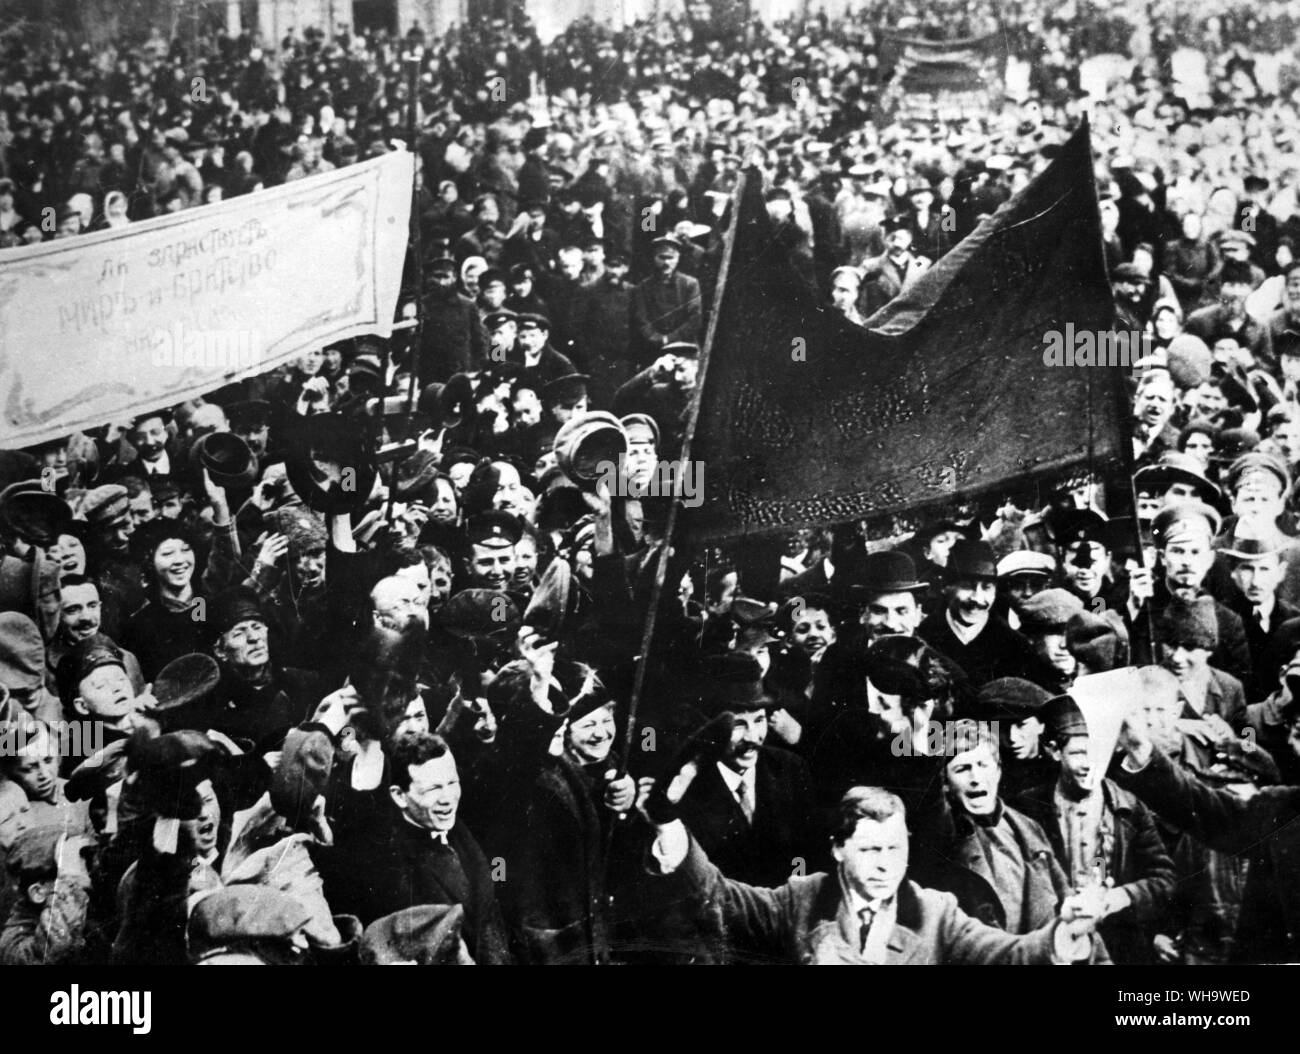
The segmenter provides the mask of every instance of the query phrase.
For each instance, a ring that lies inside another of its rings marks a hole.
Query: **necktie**
[[[872,907],[868,906],[859,910],[860,926],[859,934],[860,940],[860,945],[859,950],[860,954],[864,954],[866,949],[870,933],[872,923],[876,915],[876,911]]]
[[[737,791],[738,800],[747,822],[752,824],[755,808],[752,792],[748,779],[742,778]]]

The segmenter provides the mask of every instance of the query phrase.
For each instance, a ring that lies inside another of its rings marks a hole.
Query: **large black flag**
[[[759,176],[747,172],[707,366],[692,457],[703,465],[703,503],[685,523],[696,537],[715,538],[865,518],[1018,487],[1090,462],[1099,472],[1119,463],[1125,371],[1113,366],[1048,366],[1045,355],[1053,331],[1064,341],[1111,328],[1113,309],[1104,261],[1087,126],[1072,137],[1047,169],[861,328],[821,303],[791,261],[767,215]]]

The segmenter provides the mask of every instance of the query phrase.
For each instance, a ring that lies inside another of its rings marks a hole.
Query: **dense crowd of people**
[[[716,31],[682,19],[611,30],[583,21],[544,46],[526,24],[488,23],[429,39],[304,32],[271,46],[245,35],[97,50],[0,42],[0,252],[195,208],[408,147],[419,157],[400,333],[334,344],[195,400],[0,456],[0,963],[1222,962],[1295,960],[1300,948],[1293,819],[1300,809],[1300,531],[1294,486],[1300,455],[1299,68],[1289,5],[1151,11],[1140,28],[1113,5],[952,5],[898,0],[850,17]],[[679,458],[732,202],[743,169],[762,179],[773,232],[831,309],[862,324],[1041,171],[1086,112],[1093,128],[1102,229],[1119,330],[1148,335],[1132,373],[1133,483],[1082,474],[1047,492],[902,525],[830,524],[751,549],[664,540],[675,498],[663,479]],[[1031,71],[1026,95],[941,121],[895,121],[881,103],[891,72],[885,29],[932,39],[974,39],[993,27]],[[1095,757],[1083,699],[1093,676],[1127,671],[1134,701],[1113,759]],[[1112,50],[1136,59],[1098,98],[1079,88],[1083,60]],[[1207,60],[1199,96],[1174,78],[1173,50],[1191,45]],[[1262,41],[1292,53],[1267,91],[1256,76]],[[646,652],[642,628],[657,596],[656,631]]]

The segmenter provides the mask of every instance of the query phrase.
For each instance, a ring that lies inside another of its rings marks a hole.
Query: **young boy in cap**
[[[1075,888],[1101,883],[1109,885],[1102,899],[1104,918],[1099,928],[1114,961],[1119,964],[1147,964],[1155,962],[1152,941],[1174,887],[1175,871],[1152,813],[1134,795],[1092,770],[1088,724],[1074,699],[1067,694],[1052,698],[1045,707],[1046,741],[1052,756],[1060,760],[1056,778],[1026,790],[1012,802],[1021,812],[1038,822],[1053,846],[1057,858]]]

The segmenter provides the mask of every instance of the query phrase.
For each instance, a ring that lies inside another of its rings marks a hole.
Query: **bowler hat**
[[[963,538],[956,541],[949,553],[947,568],[951,579],[978,578],[993,580],[997,578],[996,557],[991,545],[987,542]]]
[[[335,412],[296,418],[285,430],[286,474],[295,492],[308,507],[316,511],[337,514],[349,513],[363,506],[369,497],[377,475],[377,469],[368,443],[357,422]],[[341,471],[340,479],[332,480],[322,465],[336,465]]]
[[[707,677],[706,702],[716,711],[746,712],[770,708],[777,702],[763,686],[761,668],[757,660],[746,654],[732,651],[713,657],[710,661]]]
[[[910,556],[899,550],[888,550],[868,554],[864,559],[860,573],[861,582],[851,585],[850,590],[854,597],[918,591],[928,588],[928,583],[918,581],[915,566]]]
[[[251,486],[256,477],[257,461],[247,443],[233,432],[214,432],[203,436],[196,441],[191,449],[191,460],[194,465],[206,469],[213,483],[225,489],[237,489]]]

